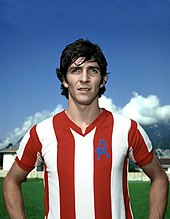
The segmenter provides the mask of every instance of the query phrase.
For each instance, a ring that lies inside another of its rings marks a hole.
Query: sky
[[[67,101],[65,97],[61,96],[60,85],[55,73],[56,67],[59,67],[60,56],[63,49],[66,45],[80,38],[88,39],[93,42],[98,44],[102,49],[108,62],[109,79],[106,87],[107,89],[104,95],[100,100],[100,105],[114,112],[124,114],[138,121],[142,124],[153,124],[160,121],[166,122],[170,120],[170,0],[104,0],[94,1],[88,0],[84,1],[70,0],[24,0],[1,0],[0,3],[0,149],[6,146],[11,142],[14,143],[34,124],[58,112],[67,107]]]

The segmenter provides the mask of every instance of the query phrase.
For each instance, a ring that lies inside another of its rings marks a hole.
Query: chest
[[[67,130],[61,133],[57,133],[56,138],[52,139],[46,147],[43,152],[43,156],[45,164],[47,168],[47,172],[52,173],[58,172],[59,176],[70,177],[75,174],[76,170],[78,175],[83,174],[81,175],[90,174],[93,176],[96,172],[97,173],[102,176],[104,174],[110,175],[112,170],[115,169],[118,171],[121,171],[124,161],[126,158],[128,149],[128,145],[127,140],[118,134],[116,134],[112,128],[103,130],[94,128],[91,132],[84,136],[81,135],[74,131],[73,129]]]

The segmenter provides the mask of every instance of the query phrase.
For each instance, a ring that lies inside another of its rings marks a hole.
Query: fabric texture
[[[124,219],[129,219],[133,218],[129,198],[127,177],[128,169],[128,160],[131,159],[140,166],[143,166],[150,162],[153,156],[153,152],[151,143],[147,135],[140,125],[131,119],[118,115],[113,114],[103,108],[103,112],[89,125],[84,134],[81,130],[75,123],[70,120],[64,111],[32,127],[24,137],[18,150],[16,160],[19,166],[25,171],[29,171],[43,162],[44,166],[45,208],[46,219]]]

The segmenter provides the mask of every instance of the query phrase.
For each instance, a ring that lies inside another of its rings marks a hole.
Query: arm
[[[162,167],[160,165],[156,157],[154,156],[151,162],[148,164],[142,167],[142,168],[146,175],[150,178],[151,182],[150,192],[149,201],[149,212],[148,219],[163,219],[166,210],[168,198],[168,179],[166,174]]]
[[[26,218],[25,214],[23,198],[22,197],[21,184],[27,176],[28,172],[25,171],[21,169],[18,165],[16,161],[15,161],[13,165],[5,178],[3,184],[3,190],[4,196],[7,212],[9,216],[10,219],[24,219]]]

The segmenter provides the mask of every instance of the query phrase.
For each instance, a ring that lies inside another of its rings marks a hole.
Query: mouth
[[[77,89],[79,90],[77,91],[88,91],[92,89],[86,87],[82,87]]]

